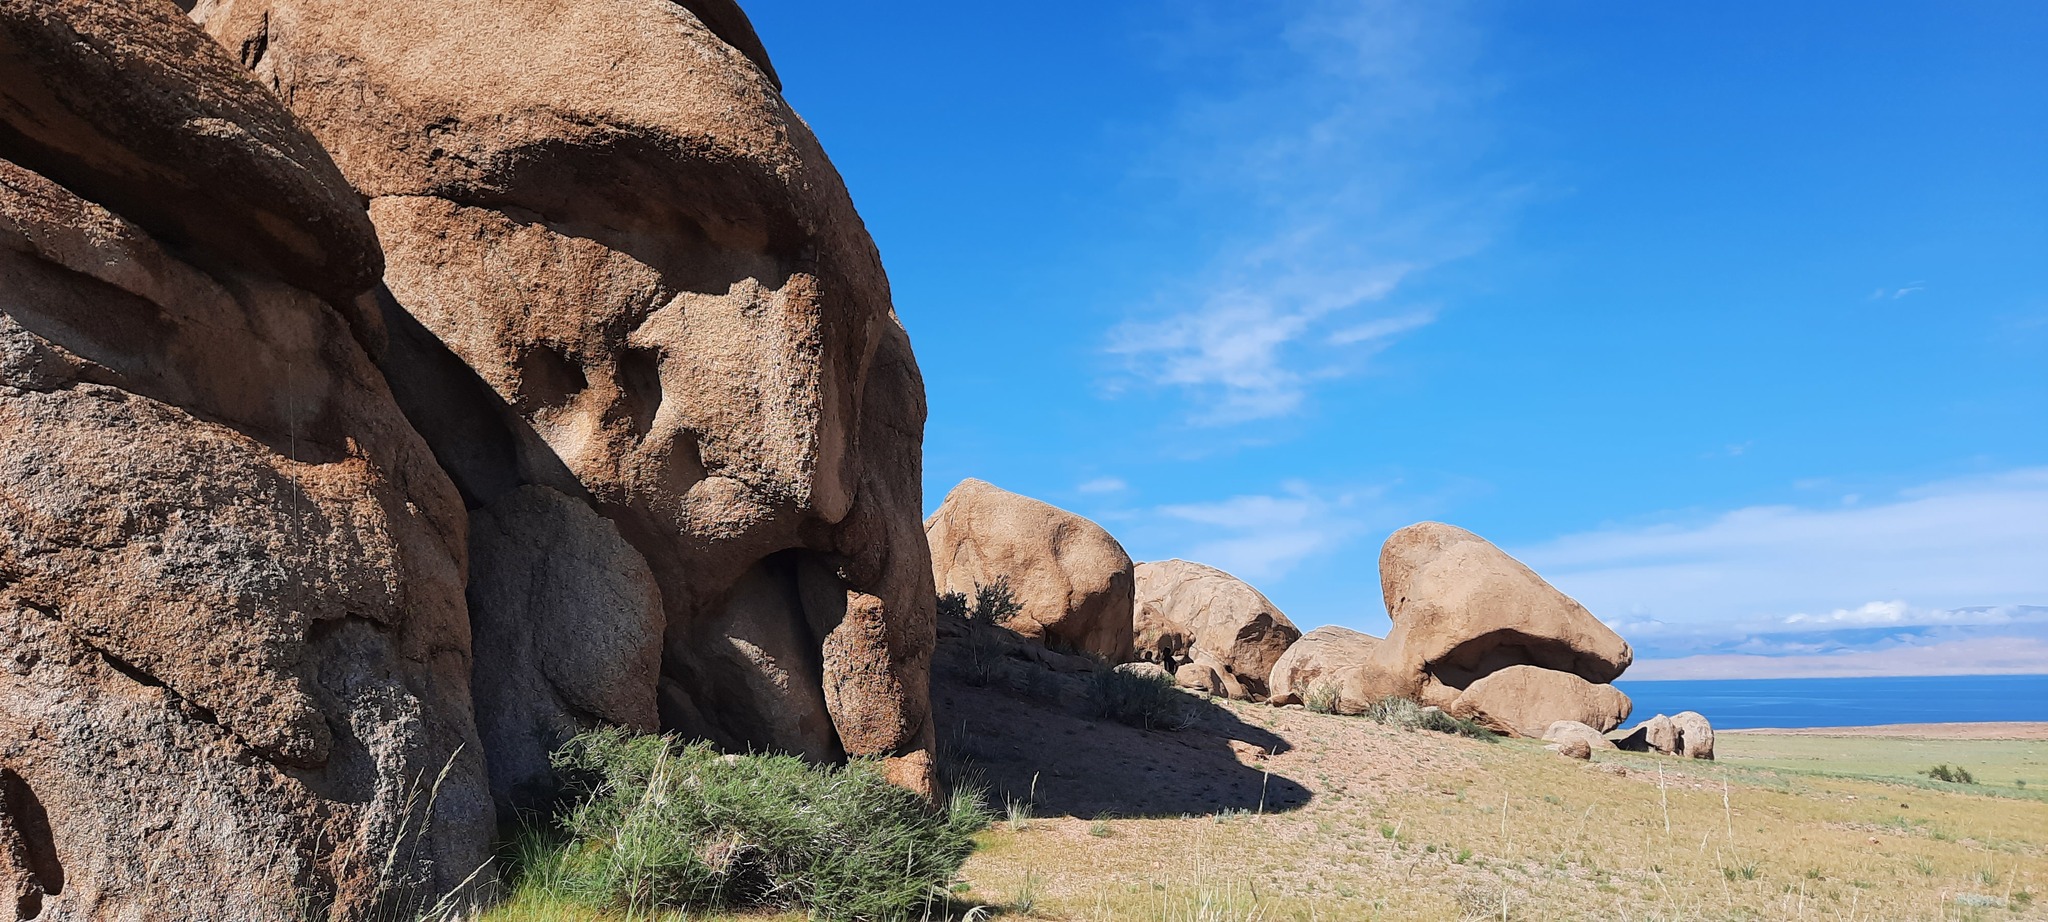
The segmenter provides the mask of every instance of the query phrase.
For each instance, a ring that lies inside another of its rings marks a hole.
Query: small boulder
[[[1447,710],[1455,717],[1474,720],[1496,731],[1529,738],[1541,738],[1557,721],[1575,721],[1596,729],[1611,729],[1627,717],[1632,706],[1627,696],[1610,685],[1596,685],[1574,674],[1527,665],[1514,665],[1482,677],[1465,689]]]
[[[1177,559],[1135,565],[1134,656],[1170,664],[1205,657],[1230,674],[1249,696],[1262,697],[1268,692],[1268,677],[1276,661],[1303,635],[1260,591],[1223,570],[1197,563]]]
[[[1678,734],[1678,754],[1691,759],[1714,760],[1714,732],[1708,720],[1702,715],[1693,711],[1683,711],[1670,719]]]
[[[1175,673],[1176,684],[1183,688],[1202,692],[1213,697],[1244,698],[1243,687],[1225,670],[1212,661],[1204,659],[1183,664]]]
[[[1324,626],[1302,635],[1275,661],[1269,674],[1268,693],[1271,700],[1293,699],[1298,701],[1316,681],[1345,667],[1361,664],[1369,660],[1380,639],[1342,626]]]
[[[1617,748],[1613,742],[1606,738],[1602,732],[1582,722],[1571,720],[1554,721],[1542,736],[1544,740],[1561,743],[1576,739],[1585,741],[1590,748],[1612,750]]]
[[[1623,736],[1613,741],[1620,750],[1635,752],[1656,752],[1666,754],[1675,754],[1679,751],[1678,730],[1670,718],[1661,713],[1633,727]]]
[[[925,525],[937,590],[974,594],[978,587],[1005,578],[1022,610],[1004,625],[1049,646],[1118,663],[1132,658],[1134,566],[1125,550],[1104,528],[1080,516],[971,478],[956,486]]]
[[[1115,671],[1126,674],[1145,678],[1170,679],[1171,675],[1158,663],[1140,661],[1131,663],[1121,664],[1115,667]]]
[[[1560,755],[1570,758],[1584,761],[1591,760],[1592,748],[1586,739],[1579,737],[1572,737],[1556,744],[1555,749]]]

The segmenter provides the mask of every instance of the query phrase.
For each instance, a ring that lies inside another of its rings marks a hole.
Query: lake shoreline
[[[1792,736],[1874,737],[1920,739],[1975,740],[2048,740],[2048,721],[1987,721],[1982,722],[1911,723],[1864,726],[1813,727],[1801,728],[1751,728],[1720,730],[1716,732],[1730,734]]]

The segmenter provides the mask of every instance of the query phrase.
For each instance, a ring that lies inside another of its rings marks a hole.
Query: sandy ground
[[[1900,724],[1856,727],[1776,728],[1717,731],[1721,733],[1787,736],[1873,737],[1949,740],[2048,740],[2048,722],[1980,722],[1974,723]]]

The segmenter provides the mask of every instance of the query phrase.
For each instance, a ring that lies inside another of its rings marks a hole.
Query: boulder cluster
[[[490,846],[504,824],[563,794],[549,754],[581,730],[608,724],[827,761],[874,758],[898,785],[935,793],[930,684],[938,600],[977,597],[1037,665],[1072,676],[1116,664],[1216,696],[1357,710],[1393,694],[1524,736],[1553,735],[1564,720],[1603,743],[1630,706],[1608,683],[1630,664],[1629,645],[1526,568],[1466,531],[1428,523],[1397,532],[1380,560],[1394,630],[1382,640],[1331,626],[1304,634],[1260,591],[1220,569],[1182,560],[1137,564],[1103,527],[1047,504],[968,480],[921,524],[924,386],[874,245],[820,143],[787,103],[766,52],[734,0],[0,0],[0,913],[42,920],[412,918],[445,895],[491,888]],[[1711,758],[1712,730],[1692,713],[1650,722],[1611,744]]]
[[[819,142],[786,103],[761,44],[732,0],[359,0],[0,0],[0,780],[0,916],[46,919],[181,918],[225,920],[404,918],[442,893],[489,883],[488,851],[501,821],[556,795],[548,752],[597,723],[678,732],[733,748],[880,758],[900,784],[930,789],[929,661],[934,643],[932,570],[920,528],[924,388],[874,247]]]
[[[1056,656],[1084,656],[1102,664],[1137,664],[1173,677],[1180,686],[1219,697],[1358,714],[1389,698],[1407,699],[1501,734],[1557,742],[1568,751],[1621,748],[1712,759],[1712,730],[1697,712],[1656,718],[1614,740],[1607,737],[1631,715],[1631,700],[1611,684],[1634,659],[1629,644],[1575,601],[1518,561],[1469,531],[1432,521],[1403,528],[1386,540],[1380,559],[1381,591],[1394,629],[1383,639],[1333,625],[1303,633],[1258,589],[1220,569],[1183,560],[1135,563],[1106,530],[1079,516],[972,479],[955,488],[926,526],[939,588],[966,594],[1005,578],[1020,610],[1005,626]]]

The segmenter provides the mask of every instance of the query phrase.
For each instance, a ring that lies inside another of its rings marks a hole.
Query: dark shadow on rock
[[[998,810],[1008,801],[1030,801],[1035,816],[1166,817],[1219,814],[1225,811],[1289,811],[1307,804],[1311,793],[1299,783],[1259,767],[1258,750],[1276,754],[1289,748],[1282,738],[1198,697],[1188,696],[1193,720],[1183,729],[1148,730],[1085,716],[1074,704],[1020,694],[999,684],[976,688],[945,674],[934,674],[932,693],[939,749],[947,768],[964,772],[963,783],[983,785]]]

